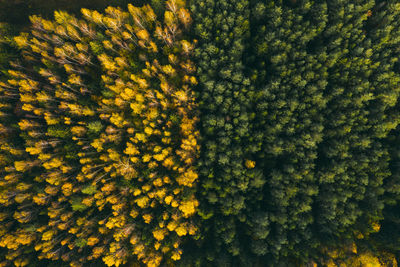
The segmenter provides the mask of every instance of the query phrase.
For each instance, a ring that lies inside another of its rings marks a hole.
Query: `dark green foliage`
[[[164,1],[162,0],[152,0],[150,1],[154,11],[157,15],[162,16],[165,10],[164,3]]]
[[[276,259],[291,254],[307,257],[306,250],[293,249],[300,243],[302,247],[316,245],[312,242],[311,225],[313,218],[312,210],[313,198],[319,191],[315,176],[315,161],[318,156],[318,143],[322,142],[323,118],[322,111],[326,106],[327,99],[323,95],[328,83],[327,79],[326,52],[322,51],[315,53],[310,52],[310,43],[321,34],[327,22],[327,7],[325,2],[312,3],[308,1],[302,1],[293,6],[271,1],[268,7],[260,2],[253,6],[254,17],[253,24],[255,53],[249,52],[251,56],[249,63],[255,67],[252,73],[255,94],[254,105],[256,112],[255,128],[259,130],[257,136],[262,144],[258,157],[258,164],[262,169],[266,182],[261,202],[270,226],[264,229],[271,233],[262,235],[251,226],[250,230],[258,241],[251,251],[257,255],[273,255]],[[252,225],[261,225],[254,218]]]
[[[203,245],[211,249],[206,259],[221,267],[220,260],[232,264],[257,266],[258,262],[268,262],[274,266],[284,259],[295,259],[299,262],[306,262],[311,258],[318,258],[325,247],[339,247],[358,236],[366,236],[373,231],[373,224],[382,219],[383,206],[398,193],[399,179],[391,176],[389,165],[390,157],[386,137],[399,123],[397,100],[399,96],[400,77],[398,68],[399,44],[399,5],[394,1],[377,2],[368,0],[351,3],[347,1],[253,1],[193,1],[192,9],[199,46],[197,50],[197,61],[200,84],[198,88],[202,118],[202,154],[199,166],[202,188],[199,193],[202,208],[200,214],[205,221]]]
[[[386,251],[395,254],[397,259],[400,260],[400,173],[400,128],[398,127],[388,136],[386,146],[387,144],[390,154],[390,167],[392,174],[389,179],[384,180],[384,184],[386,205],[383,214],[384,219],[379,232],[370,236],[367,243],[374,246],[377,251]],[[371,27],[384,23],[391,26],[380,32],[375,32],[373,33],[382,35],[375,37],[384,39],[387,34],[392,31],[399,32],[399,20],[398,11],[395,10],[395,1],[391,1],[388,3],[382,3],[376,10],[376,16],[372,17],[377,19],[372,21],[368,26]],[[381,56],[385,56],[389,59],[396,62],[393,66],[388,66],[388,69],[398,74],[400,71],[398,60],[398,47],[391,43],[390,43],[385,46],[385,50],[382,50]],[[399,105],[397,102],[394,109],[399,110]],[[390,88],[387,87],[382,89],[391,92]],[[391,79],[390,75],[384,78]],[[390,116],[386,119],[390,120]]]
[[[0,77],[3,77],[5,71],[8,67],[9,66],[8,62],[14,58],[16,56],[17,52],[14,44],[13,37],[16,33],[16,32],[13,26],[9,24],[0,22]]]
[[[104,127],[103,126],[101,122],[100,121],[96,121],[94,122],[90,122],[87,127],[89,131],[90,132],[98,134],[102,131]]]
[[[246,74],[242,60],[245,55],[246,44],[250,36],[249,19],[250,12],[248,0],[238,0],[234,1],[193,1],[191,9],[195,17],[195,32],[199,39],[199,43],[196,52],[198,67],[198,75],[200,83],[198,96],[202,114],[201,119],[203,146],[199,169],[202,180],[202,187],[199,191],[201,207],[200,215],[206,220],[203,224],[207,233],[204,244],[209,249],[207,259],[218,260],[218,266],[230,266],[229,254],[237,256],[242,253],[236,231],[241,218],[243,222],[249,214],[246,213],[246,205],[256,205],[256,195],[264,181],[250,183],[257,174],[256,170],[245,167],[245,161],[250,160],[258,148],[254,138],[251,134],[251,122],[255,117],[251,104],[254,92],[250,90],[250,81]]]

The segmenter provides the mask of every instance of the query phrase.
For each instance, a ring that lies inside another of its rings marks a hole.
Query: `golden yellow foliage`
[[[159,266],[163,260],[179,260],[182,253],[179,247],[183,236],[197,234],[192,219],[199,205],[193,194],[199,177],[193,166],[199,151],[196,104],[191,86],[197,83],[194,63],[189,59],[195,44],[184,38],[192,18],[183,1],[167,0],[162,22],[148,4],[141,7],[128,6],[129,13],[117,8],[107,8],[105,14],[82,8],[83,20],[63,12],[56,12],[54,21],[45,20],[37,16],[32,17],[33,31],[15,38],[16,44],[25,51],[20,63],[30,70],[28,76],[21,68],[9,71],[10,80],[0,85],[0,94],[4,94],[6,87],[15,88],[25,117],[16,122],[26,147],[14,148],[0,142],[0,148],[15,156],[15,161],[0,157],[8,166],[4,167],[5,173],[0,180],[0,187],[4,186],[9,192],[0,191],[0,204],[7,206],[17,205],[17,210],[11,214],[0,215],[0,222],[8,221],[14,228],[1,223],[0,233],[6,233],[0,240],[0,247],[4,247],[9,258],[18,266],[30,265],[26,260],[13,255],[23,252],[31,243],[40,259],[62,260],[73,266],[89,266],[94,259],[102,259],[107,266],[119,266],[134,256],[148,266]],[[18,232],[19,225],[36,223],[30,232]],[[0,117],[6,116],[2,110],[15,108],[0,101]],[[36,210],[43,210],[40,222],[36,222]],[[58,253],[60,246],[71,253]],[[0,122],[0,136],[5,130]],[[132,246],[128,249],[124,242],[129,241]]]
[[[182,205],[179,205],[179,209],[183,214],[184,217],[187,218],[194,214],[196,211],[196,209],[199,204],[197,200],[188,200],[190,201],[185,201],[180,204]]]
[[[255,162],[250,160],[246,160],[245,163],[246,168],[251,169],[255,167],[256,163]]]
[[[158,230],[154,230],[153,233],[154,238],[158,240],[159,241],[163,240],[164,238],[167,233],[165,230],[166,229],[156,229]]]

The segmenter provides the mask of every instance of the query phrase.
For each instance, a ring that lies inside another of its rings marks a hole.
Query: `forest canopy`
[[[0,266],[342,266],[396,266],[400,258],[400,108],[400,5],[396,0],[324,1],[296,0],[232,0],[228,1],[190,0],[115,1],[103,10],[86,8],[96,3],[88,0],[65,11],[61,0],[35,16],[32,8],[19,23],[11,19],[0,25]],[[55,11],[52,18],[47,10]],[[30,23],[22,22],[29,16]]]

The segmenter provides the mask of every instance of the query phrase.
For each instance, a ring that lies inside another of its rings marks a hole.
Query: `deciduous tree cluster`
[[[193,75],[195,67],[190,57],[195,45],[185,37],[191,22],[191,16],[181,1],[167,0],[163,15],[158,17],[148,4],[142,7],[128,6],[128,12],[110,7],[103,13],[82,9],[83,18],[79,19],[64,12],[55,12],[55,21],[46,20],[36,16],[31,17],[32,31],[14,38],[21,51],[22,60],[14,61],[7,81],[1,83],[1,140],[2,174],[0,180],[0,246],[8,250],[1,263],[4,267],[12,262],[17,266],[25,266],[36,259],[62,260],[73,266],[81,266],[101,260],[108,266],[118,266],[135,257],[149,266],[158,266],[162,260],[173,261],[181,259],[181,242],[185,236],[198,234],[198,228],[192,218],[199,204],[194,194],[198,176],[193,166],[199,151],[196,108],[191,88],[198,83]],[[17,116],[18,121],[10,122]]]

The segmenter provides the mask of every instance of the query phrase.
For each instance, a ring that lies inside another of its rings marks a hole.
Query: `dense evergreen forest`
[[[270,267],[341,267],[346,266],[397,267],[400,257],[400,5],[397,0],[123,0],[0,0],[0,266],[81,266]]]

